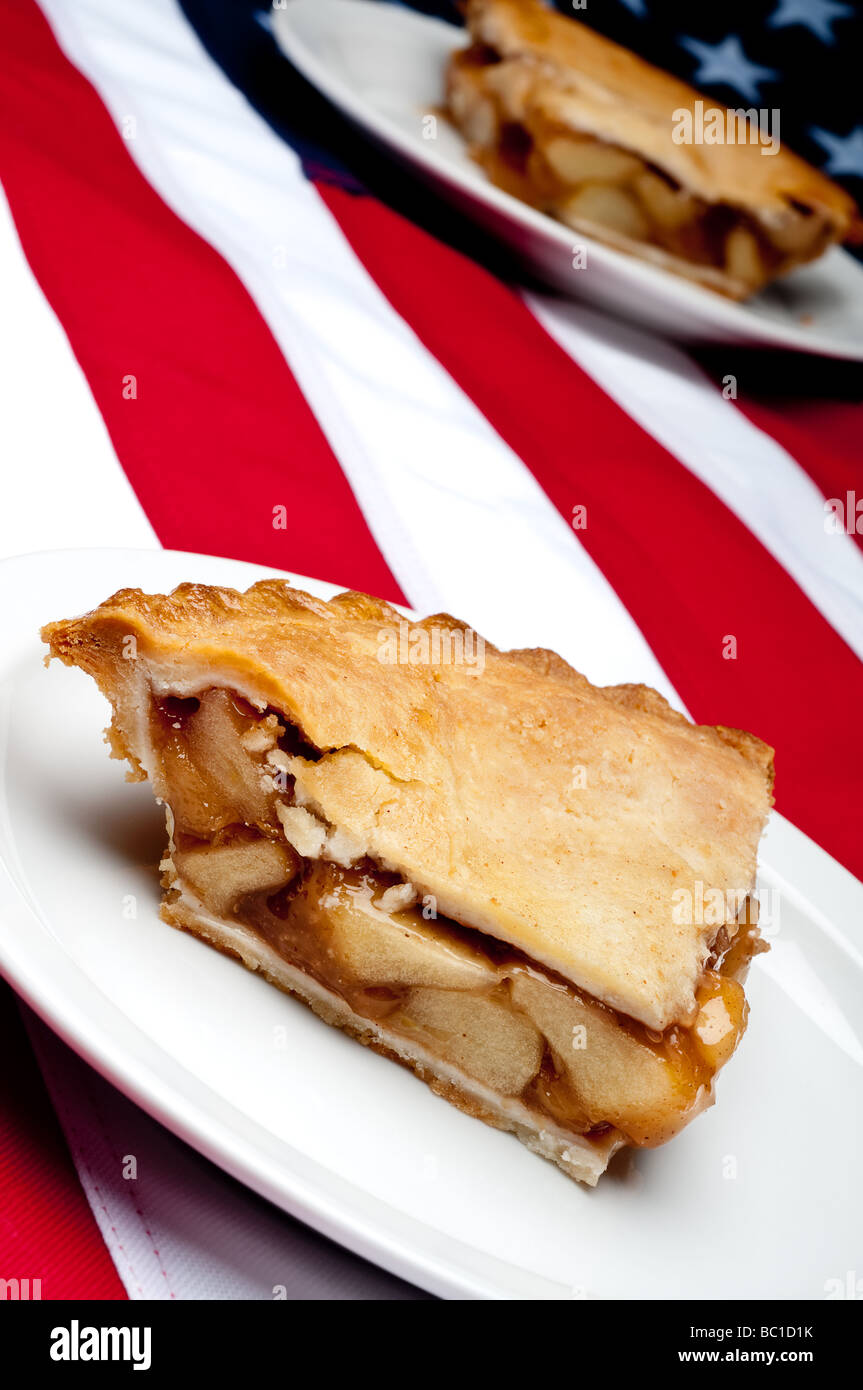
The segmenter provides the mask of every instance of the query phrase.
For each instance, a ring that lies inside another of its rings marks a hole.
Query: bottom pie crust
[[[501,1097],[415,1043],[354,1012],[343,998],[322,986],[320,982],[290,965],[260,936],[250,928],[214,917],[179,880],[174,880],[175,895],[162,903],[161,916],[167,923],[199,937],[261,975],[272,984],[304,1001],[324,1022],[341,1028],[362,1044],[414,1071],[435,1093],[467,1113],[493,1127],[514,1134],[527,1148],[554,1163],[569,1177],[595,1187],[614,1153],[627,1142],[615,1129],[589,1140],[558,1128],[545,1116],[542,1123],[519,1099]]]

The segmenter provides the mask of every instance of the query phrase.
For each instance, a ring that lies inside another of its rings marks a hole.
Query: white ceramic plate
[[[800,269],[745,304],[737,304],[672,274],[577,234],[492,185],[468,155],[463,140],[445,120],[438,118],[434,140],[424,137],[424,117],[439,113],[443,97],[443,69],[451,50],[465,45],[463,30],[398,6],[362,0],[290,0],[286,8],[272,11],[274,38],[295,66],[352,120],[512,250],[533,274],[565,292],[678,339],[779,347],[863,361],[863,268],[842,249],[833,249],[812,267]],[[587,267],[573,270],[574,243],[587,247]]]
[[[6,561],[0,573],[0,968],[22,995],[71,1046],[157,1119],[253,1189],[355,1251],[435,1293],[453,1297],[528,1298],[824,1297],[826,1282],[863,1269],[859,1157],[862,1150],[863,887],[785,821],[773,821],[765,848],[764,884],[780,893],[780,931],[750,974],[751,1025],[742,1047],[720,1079],[718,1103],[669,1146],[628,1160],[589,1192],[514,1141],[458,1112],[403,1070],[321,1023],[311,1012],[200,942],[160,923],[156,866],[164,840],[164,824],[147,785],[130,785],[101,742],[108,708],[88,678],[55,662],[46,671],[37,631],[44,621],[84,611],[121,586],[163,590],[186,578],[244,587],[265,572],[248,565],[170,551],[61,551]],[[302,579],[310,591],[327,598],[333,587]]]

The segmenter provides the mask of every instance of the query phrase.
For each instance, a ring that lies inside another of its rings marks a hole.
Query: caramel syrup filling
[[[652,1146],[668,1139],[709,1101],[712,1077],[732,1053],[745,1027],[747,1008],[739,979],[758,944],[757,933],[747,920],[734,932],[724,929],[697,993],[698,1012],[690,1027],[673,1026],[661,1034],[608,1007],[504,943],[431,913],[399,880],[366,858],[347,868],[320,858],[303,858],[286,839],[276,808],[291,803],[290,779],[279,781],[266,757],[276,749],[312,759],[321,756],[277,712],[261,712],[225,690],[210,689],[194,699],[153,701],[150,725],[158,762],[152,778],[173,813],[173,892],[185,886],[214,914],[253,929],[285,960],[346,1001],[355,1014],[420,1047],[498,1096],[513,1098],[566,1131],[599,1140],[614,1127],[633,1145]]]

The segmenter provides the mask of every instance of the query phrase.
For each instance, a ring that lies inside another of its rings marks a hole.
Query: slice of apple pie
[[[698,92],[574,19],[556,12],[538,0],[467,0],[466,17],[472,44],[454,54],[447,71],[447,109],[477,160],[496,184],[579,231],[738,299],[747,296],[787,270],[815,258],[836,241],[860,239],[863,223],[853,200],[843,189],[778,143],[779,130],[761,131],[759,111],[738,112],[700,100]]]
[[[114,708],[108,739],[113,756],[129,759],[132,781],[148,777],[168,816],[162,916],[232,954],[368,1045],[408,1065],[441,1096],[520,1139],[577,1179],[594,1184],[619,1146],[663,1143],[711,1101],[713,1077],[740,1040],[748,1012],[740,980],[760,943],[750,904],[758,843],[771,801],[772,753],[759,739],[732,729],[695,726],[642,685],[596,688],[549,650],[497,651],[447,615],[410,624],[385,603],[351,592],[324,603],[274,578],[245,592],[184,583],[167,597],[124,589],[85,617],[49,624],[42,633],[52,655],[91,674]]]

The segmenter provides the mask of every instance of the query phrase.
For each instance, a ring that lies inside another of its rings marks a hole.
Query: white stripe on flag
[[[754,424],[709,379],[686,352],[635,327],[601,317],[593,311],[548,295],[526,294],[527,305],[554,339],[620,406],[719,497],[775,557],[844,640],[863,659],[863,555],[850,536],[826,531],[823,495],[806,472],[781,445]]]
[[[361,264],[323,203],[304,178],[298,158],[251,108],[206,53],[172,0],[145,0],[120,7],[108,0],[81,0],[72,8],[57,0],[41,0],[68,55],[93,83],[117,123],[134,115],[137,136],[127,144],[143,173],[168,204],[223,255],[252,293],[343,467],[377,542],[413,606],[424,612],[446,609],[467,617],[498,645],[552,645],[599,684],[638,679],[657,687],[678,703],[667,678],[612,588],[526,468],[392,308]]]
[[[0,457],[3,461],[3,505],[0,509],[0,557],[47,549],[115,545],[139,548],[158,546],[158,541],[119,463],[88,384],[57,319],[37,283],[24,256],[5,197],[0,190],[0,423]]]

